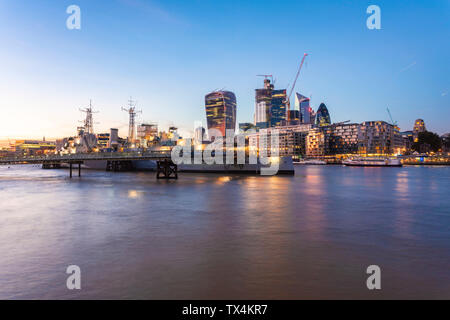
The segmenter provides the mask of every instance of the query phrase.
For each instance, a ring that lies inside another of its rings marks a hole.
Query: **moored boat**
[[[254,174],[273,175],[287,174],[292,176],[295,172],[293,165],[292,157],[283,157],[269,158],[270,163],[266,165],[262,164],[259,160],[254,164],[247,163],[243,164],[208,164],[204,163],[200,164],[180,164],[177,169],[181,172],[214,173]]]
[[[322,160],[314,159],[309,159],[307,160],[302,160],[298,162],[293,163],[295,164],[304,165],[325,165],[327,164],[326,161]]]
[[[178,172],[206,173],[247,174],[277,175],[282,174],[294,175],[295,171],[291,157],[276,157],[274,158],[269,158],[269,163],[265,165],[258,160],[255,164],[246,163],[244,164],[208,164],[204,163],[200,164],[182,164],[178,165]],[[132,160],[130,169],[137,171],[156,171],[156,161],[152,160]],[[107,160],[87,160],[80,166],[84,169],[107,170]],[[68,168],[68,163],[62,163],[61,168]]]
[[[402,165],[401,161],[399,159],[391,158],[372,158],[368,157],[366,158],[350,158],[343,161],[342,163],[347,166],[358,166],[379,167],[401,167]]]

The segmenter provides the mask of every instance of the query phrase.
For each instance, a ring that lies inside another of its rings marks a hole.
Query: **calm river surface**
[[[91,299],[96,298],[145,299],[261,299],[362,298],[450,298],[450,167],[356,168],[337,166],[297,166],[295,176],[223,176],[211,174],[181,174],[177,181],[157,181],[154,173],[118,173],[84,170],[81,178],[68,179],[68,170],[43,170],[35,166],[0,166],[0,298],[17,299]],[[374,264],[381,267],[381,290],[369,291],[366,286],[366,267]],[[78,265],[81,269],[81,290],[67,290],[65,269],[70,265]]]

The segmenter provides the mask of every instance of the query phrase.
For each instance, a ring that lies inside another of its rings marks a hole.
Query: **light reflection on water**
[[[0,298],[248,298],[257,299],[288,298],[450,298],[450,201],[448,194],[450,183],[450,167],[354,168],[335,166],[298,166],[295,176],[276,176],[270,177],[204,174],[180,174],[178,181],[157,181],[153,173],[119,173],[84,171],[82,178],[69,179],[66,170],[42,170],[36,167],[0,167]],[[382,292],[369,292],[365,286],[365,268],[371,264],[379,264],[382,270]],[[71,264],[80,265],[82,272],[82,291],[70,291],[65,288],[65,268]]]

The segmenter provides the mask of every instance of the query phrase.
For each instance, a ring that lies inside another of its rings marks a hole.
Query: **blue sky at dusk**
[[[415,118],[423,118],[429,130],[441,133],[450,132],[450,0],[412,1],[215,1],[209,0],[183,1],[118,0],[104,1],[82,0],[60,1],[0,0],[0,137],[52,137],[73,135],[82,115],[78,109],[88,104],[90,98],[99,112],[96,116],[95,132],[108,131],[110,127],[119,127],[121,136],[126,136],[127,114],[120,109],[132,95],[143,112],[138,118],[142,121],[157,121],[162,129],[175,124],[185,136],[192,132],[195,120],[205,123],[204,94],[222,88],[235,92],[237,99],[237,122],[252,122],[254,110],[254,89],[262,86],[262,80],[256,74],[274,74],[276,88],[285,88],[293,79],[304,52],[309,53],[295,90],[309,97],[315,110],[322,101],[326,104],[334,122],[343,121],[388,120],[387,106],[403,130],[411,130]],[[81,7],[81,30],[67,30],[66,25],[66,9],[71,3]],[[366,7],[376,3],[381,9],[381,30],[369,30],[366,26]]]

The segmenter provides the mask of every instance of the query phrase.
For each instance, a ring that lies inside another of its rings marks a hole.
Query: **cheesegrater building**
[[[296,93],[295,96],[295,109],[299,110],[300,116],[300,123],[314,123],[314,113],[310,106],[310,98],[307,97],[300,94],[301,93]]]

